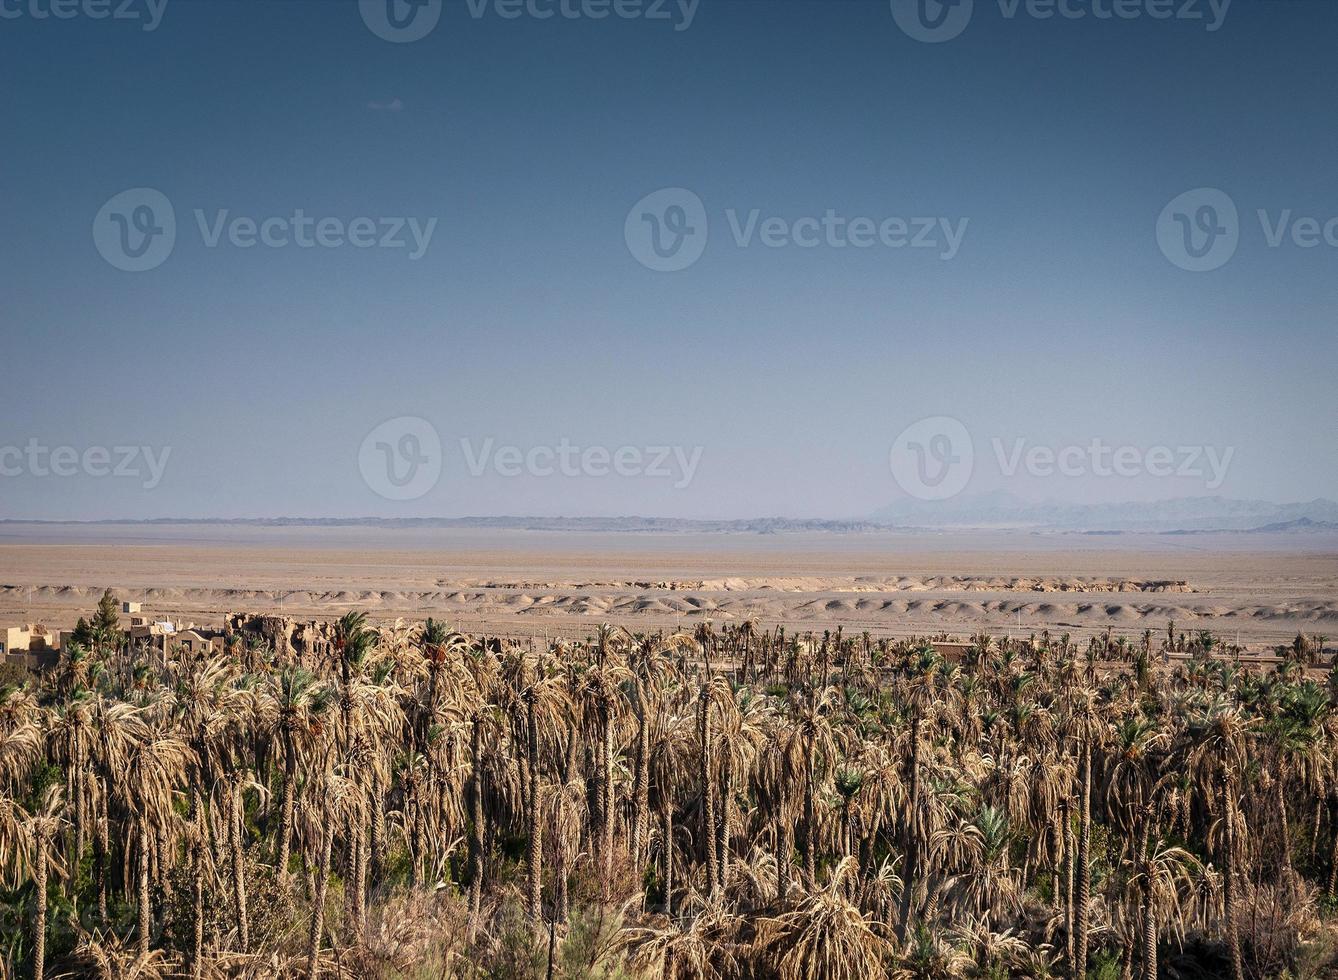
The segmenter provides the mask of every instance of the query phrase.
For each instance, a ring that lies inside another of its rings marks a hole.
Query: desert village
[[[222,628],[200,626],[192,622],[175,622],[146,614],[141,602],[123,601],[119,603],[120,614],[129,618],[122,624],[126,640],[135,647],[167,653],[183,653],[195,656],[222,654],[231,650],[242,650],[259,646],[282,655],[319,656],[329,650],[328,625],[316,622],[299,622],[286,617],[243,614],[227,614]],[[0,627],[0,661],[38,671],[55,667],[59,662],[63,647],[71,642],[75,631],[50,628],[39,622],[13,627]]]

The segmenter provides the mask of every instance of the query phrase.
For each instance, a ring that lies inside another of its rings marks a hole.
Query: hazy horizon
[[[624,5],[600,19],[586,0],[428,4],[415,41],[383,19],[415,12],[401,2],[128,2],[129,18],[39,16],[43,2],[22,0],[0,16],[1,116],[6,129],[3,347],[12,373],[0,399],[0,519],[536,516],[857,519],[898,501],[1006,491],[1030,500],[1100,503],[1206,496],[1297,502],[1338,497],[1337,223],[1331,100],[1338,7],[1312,0],[1194,3],[1202,18],[1157,17],[1158,0],[1138,0],[1136,18],[1099,17],[1097,0],[1073,0],[1080,17],[1044,16],[1045,3],[977,0],[959,37],[922,40],[898,3],[726,0]]]

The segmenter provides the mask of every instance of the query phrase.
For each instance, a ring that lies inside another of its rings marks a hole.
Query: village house
[[[221,653],[224,648],[224,635],[222,631],[199,627],[192,623],[180,624],[167,620],[156,620],[143,616],[133,616],[127,632],[132,642],[149,646],[164,652],[179,651],[192,654]]]
[[[58,662],[62,641],[62,631],[47,628],[41,624],[27,624],[20,627],[6,628],[0,632],[0,653],[7,662],[21,662],[27,666],[41,668],[52,666]]]

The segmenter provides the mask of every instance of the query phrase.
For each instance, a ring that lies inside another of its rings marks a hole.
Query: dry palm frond
[[[647,926],[628,930],[626,937],[633,965],[653,976],[676,980],[718,980],[733,973],[738,963],[737,946],[731,939],[738,920],[718,910],[706,910],[696,915],[674,920],[657,917]]]
[[[891,953],[891,945],[882,935],[879,925],[868,918],[846,898],[846,877],[855,873],[855,862],[846,857],[836,868],[826,886],[810,893],[791,910],[759,922],[753,948],[771,973],[783,980],[810,980],[815,977],[831,980],[857,980],[882,975]]]
[[[154,949],[142,954],[122,943],[116,937],[98,932],[82,936],[71,959],[79,967],[75,971],[59,976],[89,980],[165,980],[174,973],[163,951]]]

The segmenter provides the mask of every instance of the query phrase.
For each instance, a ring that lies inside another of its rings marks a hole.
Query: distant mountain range
[[[1214,496],[1169,499],[1160,501],[1089,504],[1027,501],[999,490],[988,494],[960,496],[946,501],[901,500],[871,515],[871,520],[881,525],[902,528],[1009,528],[1096,533],[1130,531],[1173,533],[1197,533],[1215,531],[1302,533],[1338,529],[1338,502],[1323,498],[1301,503],[1280,504],[1259,500],[1243,500]]]
[[[74,521],[44,521],[0,520],[0,525],[147,526],[328,527],[367,527],[391,529],[455,528],[544,531],[719,533],[749,533],[762,534],[794,532],[852,533],[887,529],[876,523],[865,521],[784,518],[780,517],[722,520],[641,517],[547,517],[497,516],[493,517],[427,518],[305,518],[291,517],[230,519],[226,518]]]
[[[1029,502],[1003,491],[936,502],[901,500],[860,521],[771,517],[723,520],[641,517],[549,517],[505,516],[442,518],[229,518],[69,521],[0,520],[0,525],[309,527],[406,529],[457,528],[540,531],[770,534],[808,532],[847,534],[896,530],[956,530],[1003,529],[1090,534],[1115,534],[1133,532],[1173,534],[1234,533],[1309,533],[1338,531],[1338,502],[1322,498],[1304,503],[1285,504],[1220,497],[1177,498],[1159,501],[1098,504]]]

